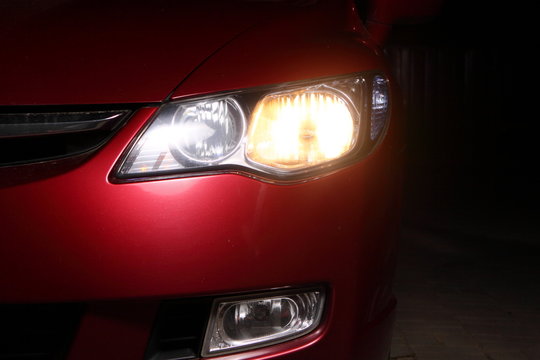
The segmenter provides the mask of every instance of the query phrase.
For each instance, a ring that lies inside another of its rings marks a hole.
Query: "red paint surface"
[[[0,69],[0,105],[45,105],[150,102],[161,101],[204,60],[230,41],[252,27],[286,21],[288,33],[293,34],[301,28],[295,24],[310,18],[323,18],[318,22],[311,22],[311,26],[327,30],[329,19],[340,22],[339,28],[343,30],[350,26],[342,1],[322,1],[314,7],[299,6],[292,2],[266,2],[205,0],[188,2],[160,0],[142,2],[122,0],[103,1],[99,0],[52,0],[36,3],[28,1],[8,0],[0,3],[0,48],[3,54]],[[252,52],[257,44],[251,44],[241,52]],[[256,39],[262,44],[272,37]]]
[[[224,294],[317,283],[327,284],[332,292],[323,325],[316,332],[290,342],[223,358],[228,359],[347,359],[358,358],[385,359],[394,305],[390,287],[394,267],[399,220],[401,125],[396,111],[386,138],[369,157],[320,179],[296,185],[277,185],[234,174],[227,174],[116,185],[108,180],[113,167],[131,140],[151,117],[156,108],[142,108],[103,148],[84,162],[66,171],[0,188],[0,302],[36,302],[81,301],[93,303],[83,320],[70,354],[70,360],[92,359],[91,348],[107,348],[100,358],[129,359],[142,357],[157,301],[162,298]],[[226,42],[231,42],[196,69],[174,92],[176,97],[369,70],[388,70],[372,41],[350,21],[351,2],[336,12],[338,2],[321,2],[321,7],[294,9],[268,21],[260,21],[245,10],[223,14],[208,13],[203,27],[192,13],[171,10],[152,12],[137,3],[125,14],[116,2],[103,14],[93,2],[75,8],[70,1],[58,1],[54,7],[37,8],[21,23],[3,25],[11,31],[26,28],[19,43],[14,36],[1,40],[19,56],[9,57],[1,75],[5,81],[0,91],[1,104],[56,104],[161,101],[209,54]],[[120,334],[122,341],[111,345],[106,334]],[[256,22],[256,26],[231,41],[232,37]],[[197,36],[184,35],[197,25]],[[133,299],[155,299],[134,305]],[[270,10],[277,4],[257,4]],[[167,2],[168,6],[181,6],[179,2]]]
[[[34,182],[0,189],[3,240],[0,245],[0,253],[4,258],[0,263],[0,282],[2,301],[47,301],[197,294],[262,287],[281,286],[283,276],[288,279],[287,283],[300,283],[329,280],[333,272],[340,273],[335,267],[361,266],[358,252],[365,246],[378,246],[386,235],[388,221],[393,221],[398,170],[391,164],[393,155],[388,144],[360,163],[318,180],[292,186],[274,185],[238,175],[229,174],[127,184],[110,184],[107,177],[120,153],[147,119],[148,111],[141,111],[109,144],[90,160],[70,172]],[[320,264],[337,261],[328,269]],[[271,266],[278,259],[281,266]],[[229,279],[223,283],[225,270]]]
[[[373,51],[376,47],[364,28],[358,28],[358,24],[350,21],[345,10],[353,11],[353,8],[342,7],[340,14],[328,4],[321,9],[306,9],[301,16],[294,14],[285,15],[270,22],[264,22],[239,36],[227,46],[206,61],[203,67],[191,74],[173,94],[173,98],[218,91],[236,89],[344,74],[367,70],[387,70],[386,64],[378,51]]]

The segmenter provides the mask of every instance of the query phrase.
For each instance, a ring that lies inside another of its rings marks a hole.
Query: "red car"
[[[42,2],[5,1],[0,4],[1,57],[0,76],[0,328],[0,359],[141,359],[164,360],[201,358],[232,359],[384,359],[388,356],[395,301],[391,289],[398,238],[402,136],[397,96],[379,45],[386,26],[372,20],[369,34],[352,1],[169,1],[89,1],[51,0]],[[376,1],[368,14],[378,14]]]

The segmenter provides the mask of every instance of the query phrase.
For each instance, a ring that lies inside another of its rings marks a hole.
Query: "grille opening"
[[[27,109],[23,112],[16,112],[0,113],[0,166],[13,166],[58,159],[69,157],[96,150],[106,142],[120,127],[132,111],[126,110],[94,111],[60,112],[31,112]]]
[[[212,298],[199,298],[195,299],[169,300],[165,301],[161,304],[145,355],[145,360],[180,360],[197,358],[199,356],[210,310],[212,302]]]
[[[32,162],[43,161],[62,157],[75,155],[99,147],[102,141],[108,137],[109,133],[105,131],[97,131],[93,133],[64,134],[41,136],[36,136],[25,138],[10,138],[0,140],[0,164],[7,165],[15,165]]]
[[[84,308],[82,304],[68,303],[70,304],[0,304],[0,360],[58,360],[65,359],[79,324]]]

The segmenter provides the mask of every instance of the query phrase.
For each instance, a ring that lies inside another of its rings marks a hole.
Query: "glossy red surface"
[[[103,148],[74,168],[18,183],[8,182],[0,189],[0,218],[2,222],[0,248],[0,303],[84,301],[89,304],[68,359],[142,359],[158,303],[161,299],[226,294],[323,283],[330,288],[329,301],[322,324],[314,333],[285,343],[220,358],[227,359],[386,359],[395,304],[391,289],[399,227],[402,140],[397,97],[390,125],[384,141],[367,158],[319,179],[295,185],[273,184],[233,173],[123,184],[111,183],[109,176],[124,150],[154,114],[156,106],[141,108]],[[142,31],[162,21],[137,4],[124,22],[129,27],[97,44],[113,26],[111,21],[90,37],[88,20],[81,20],[80,41],[93,41],[94,49],[109,49],[112,55],[102,73],[92,71],[102,59],[82,45],[69,52],[63,39],[55,50],[68,57],[65,63],[54,65],[56,53],[39,60],[44,45],[25,43],[32,55],[18,65],[10,58],[16,75],[7,77],[11,92],[3,88],[0,97],[3,104],[32,104],[161,101],[191,70],[196,69],[174,92],[175,98],[224,90],[377,69],[387,72],[387,67],[372,41],[352,18],[352,2],[321,2],[320,6],[287,12],[271,21],[261,23],[231,41],[232,37],[257,19],[238,21],[247,12],[216,18],[213,26],[201,31],[200,36],[182,38],[183,50],[161,51],[175,36]],[[82,6],[51,28],[63,34],[65,22],[75,25],[73,18]],[[196,23],[187,16],[166,11],[159,16],[185,18],[188,24]],[[198,67],[203,58],[229,40],[228,44]],[[113,5],[108,20],[116,20],[121,10]],[[139,41],[127,33],[137,28],[140,34]],[[62,9],[72,3],[68,1],[56,4]],[[165,34],[179,24],[167,25]],[[238,24],[219,23],[236,19]],[[112,341],[115,334],[121,341]],[[50,85],[54,91],[44,91]]]
[[[2,302],[33,302],[77,300],[89,301],[138,298],[181,297],[187,295],[213,294],[324,282],[332,285],[334,310],[327,322],[329,336],[320,339],[321,346],[307,352],[342,352],[343,359],[356,343],[358,330],[366,327],[391,301],[389,286],[395,255],[395,242],[398,229],[397,217],[399,170],[392,142],[397,134],[391,132],[382,146],[364,161],[318,180],[295,186],[274,185],[238,175],[222,175],[118,185],[107,182],[108,174],[123,149],[153,112],[151,108],[139,112],[125,128],[99,153],[74,171],[32,183],[2,189],[0,216],[3,220],[3,239],[0,245],[0,285]]]
[[[327,16],[337,12],[327,3],[322,9],[314,9],[301,15],[293,14],[260,24],[249,31],[242,34],[205,62],[204,66],[192,73],[172,95],[173,99],[192,95],[278,83],[351,73],[367,70],[388,70],[381,54],[363,28],[347,20],[345,8],[333,16]],[[241,69],[241,71],[231,71],[231,69]]]
[[[288,29],[291,34],[299,29],[294,22],[331,13],[325,17],[341,22],[341,29],[351,25],[343,4],[345,0],[335,1],[323,0],[313,6],[304,6],[302,2],[234,1],[200,0],[187,2],[162,0],[146,1],[110,0],[52,0],[36,3],[29,1],[8,0],[0,2],[0,47],[4,54],[0,68],[0,105],[51,105],[144,102],[160,102],[204,60],[237,36],[256,25],[271,24],[283,18],[289,19]],[[323,24],[312,23],[311,26],[325,28]],[[258,43],[269,39],[257,39]]]
[[[397,172],[389,144],[359,163],[318,180],[296,185],[276,185],[237,175],[228,174],[126,184],[111,184],[106,178],[123,149],[152,114],[152,109],[142,109],[130,122],[103,150],[75,170],[49,178],[0,190],[3,205],[0,209],[4,236],[0,246],[0,284],[2,301],[44,301],[106,299],[152,296],[178,296],[281,286],[285,277],[287,285],[324,281],[353,272],[355,266],[365,266],[358,255],[364,247],[381,247],[380,251],[392,250],[381,240],[394,233],[388,225],[395,223]],[[272,266],[278,258],[280,266]],[[329,264],[332,271],[320,264]]]

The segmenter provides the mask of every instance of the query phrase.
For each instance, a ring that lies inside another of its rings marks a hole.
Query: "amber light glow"
[[[317,165],[338,158],[352,149],[355,143],[357,128],[354,118],[347,103],[337,95],[328,91],[314,90],[303,90],[287,93],[268,95],[259,101],[253,113],[248,134],[246,156],[253,161],[264,165],[291,170]]]

